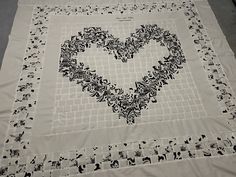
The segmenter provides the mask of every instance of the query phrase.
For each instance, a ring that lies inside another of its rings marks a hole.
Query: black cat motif
[[[156,102],[157,92],[161,89],[163,85],[167,84],[168,79],[174,79],[174,74],[177,74],[180,69],[183,68],[183,64],[186,60],[182,51],[180,42],[175,34],[172,34],[168,31],[158,27],[156,24],[149,24],[147,25],[142,25],[123,42],[122,42],[107,31],[103,31],[101,27],[94,27],[84,28],[83,32],[78,32],[78,35],[71,37],[71,40],[66,40],[61,46],[61,52],[59,64],[59,70],[63,75],[64,77],[68,77],[70,81],[74,81],[78,84],[82,86],[82,90],[91,93],[91,97],[96,97],[98,102],[107,102],[107,105],[112,108],[113,112],[118,113],[119,117],[124,117],[129,125],[135,123],[135,117],[141,116],[141,110],[147,108],[147,104],[150,102]],[[106,79],[96,73],[96,71],[92,70],[83,63],[73,59],[73,56],[77,56],[81,52],[85,52],[86,48],[90,48],[92,44],[108,52],[108,54],[114,55],[114,58],[122,62],[126,62],[131,59],[133,59],[135,54],[142,48],[152,40],[158,42],[162,46],[166,46],[169,52],[168,56],[164,57],[162,61],[157,61],[157,65],[153,66],[151,71],[148,71],[146,76],[145,76],[139,81],[135,82],[135,88],[131,88],[132,92],[131,94],[124,93],[123,88],[117,88],[116,85],[111,83]]]

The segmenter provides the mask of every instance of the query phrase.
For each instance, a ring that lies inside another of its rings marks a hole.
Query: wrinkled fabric
[[[188,1],[148,2],[130,1],[129,3],[114,1],[100,3],[99,1],[85,5],[80,2],[71,1],[69,6],[63,2],[19,0],[19,5],[0,74],[0,147],[1,151],[0,176],[119,176],[173,176],[178,177],[219,176],[235,176],[236,135],[235,130],[236,109],[235,102],[235,58],[223,34],[207,1]]]

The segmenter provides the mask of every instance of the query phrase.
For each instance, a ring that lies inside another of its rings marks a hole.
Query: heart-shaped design
[[[142,25],[123,42],[116,38],[107,31],[102,30],[101,27],[92,27],[84,28],[83,32],[78,32],[78,35],[71,37],[71,40],[66,40],[61,46],[61,53],[59,67],[59,72],[63,73],[63,77],[69,77],[69,81],[75,81],[82,86],[82,91],[86,91],[90,92],[92,97],[96,97],[98,102],[107,102],[108,106],[112,107],[113,112],[118,113],[119,117],[124,117],[129,125],[135,123],[135,117],[141,116],[141,110],[147,108],[147,104],[151,101],[156,102],[157,91],[160,91],[161,87],[166,84],[168,79],[174,79],[174,74],[178,72],[179,69],[183,68],[182,64],[186,62],[181,46],[180,42],[175,34],[172,34],[167,30],[160,28],[155,24],[149,24],[147,25]],[[135,88],[129,88],[133,91],[130,94],[124,93],[123,88],[116,88],[116,85],[111,83],[106,79],[101,76],[97,75],[95,70],[91,70],[89,66],[85,66],[83,62],[77,62],[77,59],[72,58],[81,52],[85,52],[86,48],[90,48],[92,44],[96,44],[96,47],[101,48],[109,53],[114,55],[115,59],[125,62],[133,58],[135,53],[138,53],[139,49],[150,42],[150,39],[160,43],[161,46],[166,46],[169,52],[168,56],[163,58],[163,61],[157,61],[158,65],[153,67],[153,71],[148,71],[147,75],[143,77],[141,81],[135,82]]]

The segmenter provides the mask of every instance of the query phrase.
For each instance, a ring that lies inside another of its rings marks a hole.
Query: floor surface
[[[231,48],[234,52],[235,55],[236,53],[236,6],[233,2],[232,0],[208,0],[214,13],[223,32],[224,33]]]
[[[8,42],[8,37],[10,33],[13,22],[17,7],[17,0],[0,0],[0,68],[1,66],[4,55],[5,50]]]

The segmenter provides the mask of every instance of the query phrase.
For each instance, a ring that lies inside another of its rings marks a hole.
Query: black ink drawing
[[[183,64],[186,60],[182,51],[180,42],[175,34],[172,34],[168,31],[158,27],[155,23],[151,25],[143,25],[128,37],[125,42],[121,42],[107,31],[102,30],[101,27],[94,27],[84,28],[83,32],[78,32],[78,35],[71,37],[71,40],[66,40],[61,47],[61,52],[59,70],[63,75],[64,77],[68,77],[70,81],[75,81],[82,86],[82,91],[86,91],[90,92],[92,97],[96,97],[98,102],[107,102],[108,106],[112,107],[113,112],[118,113],[120,117],[124,117],[129,125],[135,123],[135,117],[140,116],[141,110],[147,108],[147,104],[150,102],[157,102],[156,97],[159,90],[166,84],[168,84],[168,79],[174,79],[174,74],[177,74],[179,69],[183,68]],[[153,66],[152,71],[148,71],[147,75],[143,77],[141,81],[135,82],[135,88],[130,88],[134,92],[131,94],[125,94],[122,88],[116,88],[116,85],[111,83],[106,79],[96,74],[96,71],[92,70],[88,66],[72,57],[79,55],[80,52],[84,52],[95,43],[97,48],[102,48],[110,54],[113,54],[115,59],[125,63],[134,58],[134,54],[138,53],[139,49],[142,48],[152,40],[158,42],[162,46],[167,47],[169,54],[165,57],[163,61],[157,61],[158,65]]]

